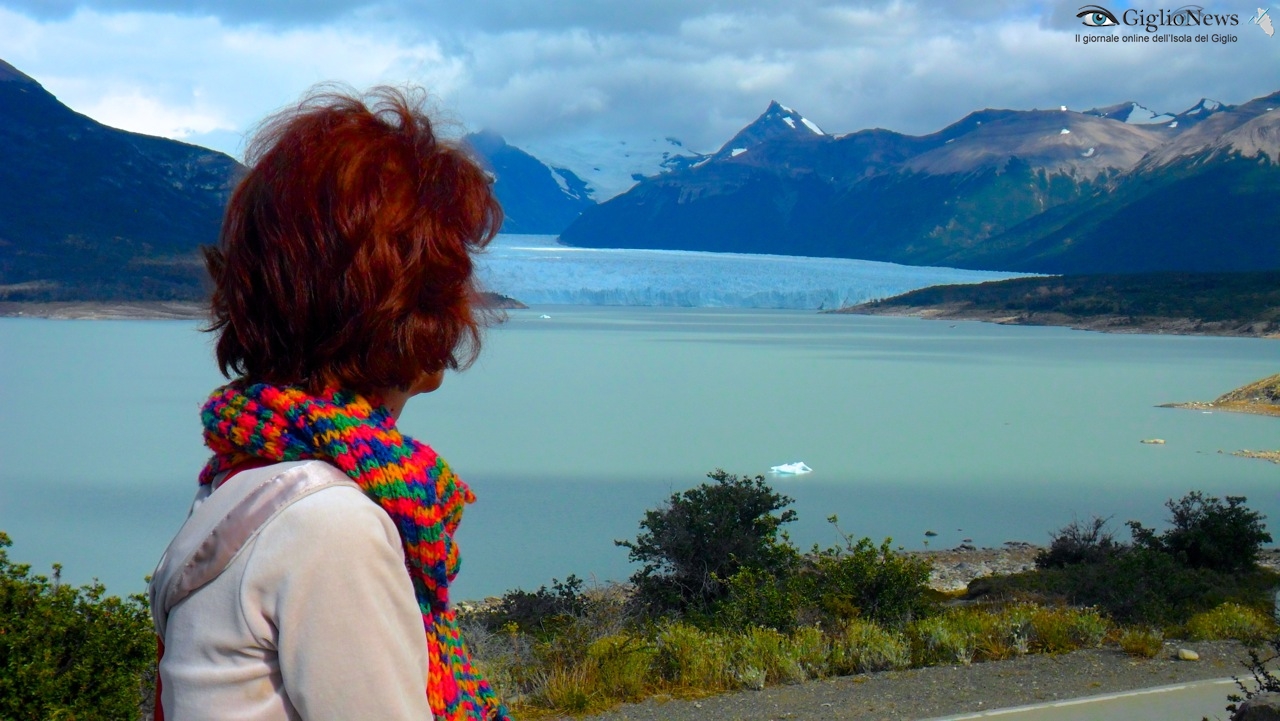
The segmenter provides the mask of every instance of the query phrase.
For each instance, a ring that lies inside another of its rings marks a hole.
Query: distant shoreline
[[[1241,272],[1174,272],[1041,276],[963,285],[934,286],[832,312],[872,315],[910,316],[942,320],[974,320],[1012,325],[1060,326],[1100,332],[1270,338],[1280,338],[1280,270]]]
[[[50,301],[46,302],[0,302],[0,317],[19,317],[64,320],[206,320],[208,316],[208,306],[206,302],[190,301],[122,301],[114,302],[92,301]]]
[[[1186,335],[1280,339],[1280,333],[1268,332],[1255,327],[1262,324],[1244,324],[1227,321],[1206,322],[1189,318],[1141,317],[1122,315],[1106,315],[1094,316],[1086,319],[1062,313],[1048,312],[1032,312],[1014,313],[973,307],[971,303],[961,302],[922,306],[861,305],[824,312],[876,316],[913,317],[931,320],[951,320],[978,321],[1006,325],[1067,327],[1074,329],[1109,333]]]
[[[878,316],[909,317],[943,321],[977,321],[1009,325],[1068,327],[1073,329],[1111,333],[1188,335],[1280,339],[1280,333],[1259,331],[1254,325],[1225,322],[1206,322],[1185,318],[1165,318],[1100,315],[1086,320],[1060,313],[1040,312],[1013,314],[976,308],[966,302],[923,307],[873,305],[869,304],[820,312],[824,313]],[[195,301],[60,301],[26,302],[0,301],[0,317],[17,317],[64,320],[208,320],[208,303]],[[501,295],[493,307],[501,309],[527,309],[527,305]],[[1222,408],[1247,412],[1275,413]]]
[[[0,301],[0,317],[17,317],[62,320],[209,320],[209,307],[207,301],[52,301],[32,302]],[[495,293],[484,293],[492,309],[527,309],[526,305],[515,299]]]

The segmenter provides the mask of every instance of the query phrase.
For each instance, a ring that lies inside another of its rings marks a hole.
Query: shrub
[[[1036,608],[1031,617],[1031,649],[1048,654],[1066,653],[1082,648],[1094,648],[1100,645],[1109,628],[1108,623],[1094,610],[1088,609],[1048,608]]]
[[[907,642],[901,635],[888,631],[873,623],[855,619],[842,622],[836,625],[831,635],[830,666],[831,672],[836,675],[845,675],[903,668],[911,665],[912,657]]]
[[[642,531],[634,541],[616,541],[617,545],[628,549],[630,560],[643,565],[632,577],[638,600],[648,609],[658,613],[708,610],[713,603],[726,597],[725,579],[731,578],[742,568],[752,568],[783,576],[795,560],[794,548],[779,540],[780,527],[796,518],[794,510],[786,510],[793,499],[774,492],[761,476],[740,478],[717,469],[707,475],[713,481],[672,496],[664,507],[647,511],[640,524]]]
[[[932,567],[927,560],[893,553],[891,539],[885,539],[878,548],[868,537],[854,541],[839,530],[837,517],[831,516],[828,520],[842,536],[844,545],[825,550],[814,548],[797,575],[796,587],[806,606],[819,610],[830,620],[840,619],[865,618],[890,627],[902,627],[914,619],[930,615],[934,610],[927,585]]]
[[[1091,521],[1083,524],[1076,519],[1052,535],[1049,547],[1037,554],[1035,561],[1037,568],[1043,569],[1089,563],[1101,563],[1113,557],[1123,550],[1124,546],[1116,542],[1113,535],[1107,528],[1109,518],[1094,517]]]
[[[790,636],[794,657],[809,678],[820,678],[830,675],[829,660],[831,649],[831,643],[821,629],[815,626],[806,626],[798,629]]]
[[[29,566],[10,562],[6,549],[12,544],[8,536],[0,531],[0,718],[15,720],[75,719],[79,721],[137,718],[150,690],[148,681],[153,678],[156,642],[145,600],[140,594],[124,599],[105,595],[105,588],[97,583],[77,589],[59,582],[59,567],[55,566],[52,578],[31,574]]]
[[[1178,501],[1169,500],[1166,504],[1171,513],[1171,528],[1159,535],[1134,520],[1129,523],[1136,545],[1168,554],[1187,567],[1227,573],[1239,573],[1254,570],[1262,544],[1271,542],[1272,538],[1265,528],[1265,516],[1245,507],[1246,497],[1227,496],[1225,505],[1217,497],[1208,497],[1195,490]]]
[[[782,631],[791,631],[795,626],[801,600],[795,589],[792,576],[780,577],[760,569],[743,568],[725,582],[727,594],[706,620],[710,626],[730,629],[743,630],[753,627],[765,627]]]
[[[662,678],[675,687],[699,689],[706,691],[724,690],[734,686],[730,653],[724,638],[703,631],[690,625],[681,623],[665,623],[658,630],[655,641],[656,649],[654,664]]]
[[[980,620],[973,612],[957,612],[926,619],[913,624],[910,630],[914,642],[912,660],[917,665],[953,664],[957,663],[967,665],[974,662],[978,639],[982,629]]]
[[[494,607],[481,612],[478,617],[490,631],[495,631],[511,625],[526,633],[544,632],[562,626],[574,618],[581,617],[587,609],[588,602],[583,593],[583,581],[574,575],[570,575],[562,582],[553,578],[551,588],[544,586],[533,592],[518,589],[505,593]]]
[[[539,684],[540,688],[535,697],[546,707],[571,713],[583,713],[592,709],[595,698],[595,687],[590,677],[589,670],[583,666],[565,666],[555,665],[543,674]]]
[[[1119,638],[1119,646],[1125,653],[1142,658],[1155,658],[1163,649],[1163,634],[1159,629],[1149,628],[1131,628],[1123,631]]]
[[[976,657],[980,660],[1000,660],[1027,654],[1030,650],[1030,641],[1032,633],[1032,618],[1036,608],[1023,604],[1014,604],[989,613],[986,622],[982,624],[982,632],[976,643]]]
[[[759,628],[749,629],[735,638],[734,659],[735,675],[752,681],[746,686],[754,689],[754,668],[764,672],[763,681],[768,684],[797,683],[806,680],[807,675],[789,637],[773,629]]]
[[[650,684],[649,679],[656,651],[653,645],[643,639],[627,634],[616,634],[597,639],[590,645],[587,656],[596,668],[597,684],[601,692],[612,698],[623,701],[637,701],[643,697]]]
[[[1219,640],[1234,639],[1250,645],[1261,644],[1275,629],[1275,624],[1272,619],[1252,608],[1229,602],[1223,604],[1212,610],[1194,615],[1187,621],[1186,628],[1188,637],[1192,640]]]
[[[1280,581],[1280,575],[1265,569],[1243,574],[1231,574],[1186,567],[1169,554],[1136,546],[1102,563],[1076,565],[975,580],[969,587],[969,596],[976,599],[985,596],[1025,598],[1042,602],[1097,607],[1121,624],[1166,627],[1183,624],[1194,614],[1212,609],[1228,600],[1253,607],[1270,603],[1272,590]]]

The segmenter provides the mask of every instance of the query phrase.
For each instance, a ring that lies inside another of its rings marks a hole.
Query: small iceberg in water
[[[811,468],[807,466],[804,462],[800,461],[793,463],[787,463],[770,468],[770,473],[777,475],[798,475],[812,472]]]
[[[551,317],[550,315],[546,314],[540,314],[542,315],[538,315],[539,319],[550,319]]]

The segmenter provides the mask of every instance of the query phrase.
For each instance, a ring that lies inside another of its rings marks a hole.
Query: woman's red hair
[[[303,386],[314,392],[329,384],[363,392],[409,386],[423,374],[470,364],[480,348],[478,295],[471,256],[483,249],[501,226],[502,214],[485,171],[462,149],[438,139],[422,106],[423,94],[382,87],[362,96],[329,89],[313,93],[301,103],[264,121],[245,153],[249,169],[231,196],[218,245],[204,250],[213,285],[211,330],[218,333],[216,352],[221,372],[255,382]]]

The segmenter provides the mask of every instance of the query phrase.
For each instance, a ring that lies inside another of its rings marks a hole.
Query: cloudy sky
[[[1280,37],[1269,37],[1251,20],[1265,4],[1280,32],[1280,5],[1263,0],[1202,0],[1206,11],[1239,15],[1239,25],[1225,29],[1235,43],[1078,44],[1080,2],[997,0],[919,2],[867,0],[192,0],[0,0],[0,57],[37,79],[66,104],[111,126],[182,139],[238,155],[244,133],[266,114],[293,101],[316,81],[337,80],[363,87],[378,83],[417,83],[434,92],[440,110],[469,129],[492,128],[530,150],[589,138],[612,140],[673,136],[699,152],[714,150],[776,98],[836,134],[876,126],[917,134],[934,131],[978,108],[1093,107],[1133,99],[1161,111],[1179,112],[1204,96],[1236,104],[1280,89]],[[1129,6],[1149,12],[1183,3],[1105,3],[1118,16]]]

